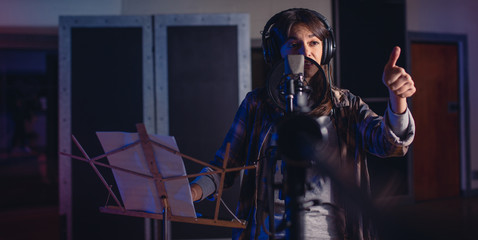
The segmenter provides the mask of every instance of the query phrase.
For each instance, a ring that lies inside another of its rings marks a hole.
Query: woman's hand
[[[404,113],[407,109],[407,105],[406,98],[412,96],[416,91],[412,77],[406,72],[404,68],[395,65],[400,55],[401,50],[397,45],[393,50],[387,63],[385,66],[382,80],[389,90],[391,110],[398,114]]]
[[[202,188],[197,184],[193,184],[189,187],[191,188],[192,199],[193,201],[197,201],[201,199],[203,194]]]

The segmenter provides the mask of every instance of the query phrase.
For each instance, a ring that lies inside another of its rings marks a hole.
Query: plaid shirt
[[[248,221],[247,229],[233,229],[233,239],[255,239],[258,232],[256,228],[261,227],[264,214],[261,209],[265,202],[264,195],[265,184],[263,180],[265,168],[261,165],[266,157],[266,152],[272,127],[280,120],[283,114],[272,102],[265,89],[257,89],[248,93],[238,109],[232,125],[226,136],[222,146],[217,152],[212,164],[222,166],[227,142],[230,143],[230,148],[228,168],[250,165],[257,165],[256,170],[246,170],[243,176],[237,212],[237,216]],[[415,127],[413,119],[408,111],[410,122],[404,137],[400,138],[395,135],[388,125],[388,110],[382,118],[376,114],[358,97],[346,90],[333,88],[336,130],[339,138],[339,148],[340,156],[334,165],[346,169],[342,175],[346,178],[345,182],[352,182],[368,195],[370,191],[368,170],[366,163],[366,152],[382,157],[403,156],[407,151],[414,137]],[[338,227],[344,235],[344,239],[374,239],[371,228],[363,214],[348,207],[347,197],[334,194],[342,210],[340,214],[342,220]],[[238,173],[234,172],[226,175],[224,187],[231,186]]]

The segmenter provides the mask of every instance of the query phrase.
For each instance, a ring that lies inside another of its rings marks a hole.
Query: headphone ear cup
[[[334,56],[336,48],[336,47],[333,36],[332,34],[333,34],[331,30],[329,30],[330,34],[331,35],[324,39],[323,44],[323,52],[321,61],[321,65],[324,65],[329,64],[329,63]]]
[[[328,51],[329,57],[329,61],[335,56],[336,48],[336,44],[334,36],[334,33],[332,29],[329,29],[329,33],[328,42],[330,47],[329,47]]]
[[[266,64],[270,64],[270,60],[271,58],[270,54],[271,54],[269,41],[271,40],[269,38],[265,38],[262,40],[262,44],[263,54],[264,60]]]
[[[274,65],[277,60],[277,57],[275,53],[279,53],[280,55],[280,50],[274,40],[273,33],[269,33],[270,35],[263,40],[263,53],[266,64],[270,65]]]
[[[270,58],[269,42],[270,37],[268,35],[267,29],[269,22],[268,22],[265,27],[263,31],[262,32],[262,47],[263,57],[266,64],[269,64]]]
[[[325,27],[329,33],[327,37],[323,40],[323,52],[321,62],[320,64],[323,65],[329,64],[329,63],[334,56],[335,55],[336,45],[334,37],[334,34],[332,29],[326,18],[321,14],[315,11],[311,10],[308,10],[310,11],[316,15],[324,25]]]
[[[277,19],[283,12],[288,11],[286,10],[281,12],[274,15],[266,24],[262,32],[262,42],[263,54],[264,60],[266,64],[271,65],[274,58],[273,53],[274,48],[273,43],[273,37],[271,32],[270,29],[275,23]]]
[[[323,41],[323,49],[322,56],[321,60],[320,65],[324,65],[328,64],[329,60],[329,43],[328,38],[325,38]]]
[[[278,53],[280,57],[280,48],[279,50],[278,47],[275,41],[274,41],[272,37],[269,42],[269,47],[270,55],[269,63],[271,66],[277,63],[275,62],[279,60],[277,59],[281,59],[282,58],[277,56]]]
[[[273,61],[274,58],[273,53],[273,42],[271,38],[269,38],[268,41],[268,60],[267,64],[271,65]]]

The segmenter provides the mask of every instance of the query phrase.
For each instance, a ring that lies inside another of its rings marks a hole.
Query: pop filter
[[[268,94],[276,106],[282,110],[286,111],[286,93],[284,87],[286,79],[285,71],[287,62],[285,61],[278,61],[272,68],[268,75],[266,86]],[[319,96],[321,100],[313,100],[318,98],[311,97],[309,98],[308,105],[311,110],[317,107],[322,101],[326,92],[327,84],[326,76],[324,71],[320,65],[315,61],[310,58],[305,57],[304,72],[305,78],[309,81],[316,81],[323,84],[323,86],[320,93],[317,93],[318,89],[311,89],[312,91],[311,96]]]

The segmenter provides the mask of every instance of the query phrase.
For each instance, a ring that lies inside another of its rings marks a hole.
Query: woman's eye
[[[318,41],[313,41],[309,44],[312,46],[320,45],[320,42]]]

